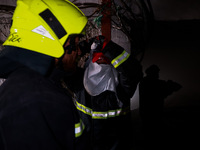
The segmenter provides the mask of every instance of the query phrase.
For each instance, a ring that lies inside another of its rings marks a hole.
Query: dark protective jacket
[[[104,55],[109,58],[113,65],[116,69],[118,73],[119,84],[118,84],[116,93],[111,91],[106,91],[96,96],[90,96],[84,88],[82,83],[72,84],[77,86],[73,87],[69,89],[73,89],[76,94],[76,105],[86,126],[87,130],[91,131],[91,138],[93,150],[119,150],[130,149],[131,140],[130,135],[132,134],[131,131],[130,105],[130,100],[134,93],[136,89],[138,83],[142,78],[143,74],[142,71],[142,67],[138,61],[130,55],[131,56],[127,57],[128,54],[124,51],[124,49],[115,44],[110,42],[103,51]],[[73,78],[82,79],[78,75],[82,75],[80,71],[76,77],[75,74],[71,79],[66,81],[74,81]],[[111,44],[111,46],[108,45]],[[82,86],[82,88],[79,87]]]
[[[84,133],[80,136],[82,132],[79,115],[69,93],[63,89],[56,86],[48,79],[40,73],[44,71],[37,71],[36,67],[30,68],[24,65],[22,59],[27,59],[31,60],[33,57],[37,58],[35,63],[39,63],[41,60],[40,54],[36,57],[29,53],[26,55],[27,50],[18,49],[18,48],[9,47],[5,49],[8,51],[12,50],[6,54],[0,54],[0,78],[6,78],[6,80],[0,87],[0,149],[3,150],[79,150],[77,149],[83,150],[85,143]],[[12,53],[16,51],[15,58],[11,58]],[[20,58],[21,63],[17,62],[17,57]],[[29,57],[27,58],[22,57],[23,54]],[[42,64],[39,64],[40,67],[46,65]],[[47,58],[42,56],[44,60]]]

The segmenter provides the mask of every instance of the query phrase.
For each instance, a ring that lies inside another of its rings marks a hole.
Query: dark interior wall
[[[182,88],[178,91],[169,96],[165,100],[165,107],[164,112],[162,117],[163,121],[160,132],[161,134],[159,138],[163,143],[155,142],[160,144],[160,149],[183,149],[181,148],[195,149],[199,148],[198,140],[197,136],[199,135],[200,131],[200,125],[199,121],[200,111],[200,92],[199,88],[200,82],[200,36],[200,20],[189,20],[185,21],[181,20],[182,21],[157,21],[155,24],[152,36],[151,36],[142,64],[144,70],[152,64],[156,64],[160,69],[160,79],[167,80],[172,80],[182,85]],[[136,95],[132,101],[133,114],[133,125],[135,132],[134,134],[135,138],[135,144],[140,149],[146,144],[144,144],[141,119],[138,112],[138,102],[133,100],[139,99]],[[149,101],[153,101],[151,98]],[[151,108],[147,109],[151,111]],[[149,138],[153,138],[153,135]]]
[[[200,19],[200,15],[199,11],[200,1],[198,0],[150,0],[152,4],[155,15],[156,20],[185,20],[196,19]]]
[[[151,38],[143,60],[143,64],[144,70],[151,64],[157,64],[160,68],[160,78],[164,80],[172,80],[177,82],[183,86],[181,90],[178,91],[167,97],[166,102],[166,106],[186,106],[190,105],[195,106],[200,104],[200,94],[199,89],[200,81],[199,76],[200,78],[200,68],[199,70],[200,61],[199,56],[200,58],[200,35],[199,37],[200,31],[199,27],[200,25],[200,21],[196,20],[191,21],[176,21],[166,22],[160,21],[156,22],[153,33]]]
[[[142,62],[144,71],[149,66],[152,64],[157,64],[160,68],[160,79],[167,80],[172,80],[179,83],[183,86],[180,90],[167,97],[165,100],[165,107],[195,107],[200,105],[200,92],[199,88],[200,82],[199,75],[200,77],[200,68],[199,70],[200,60],[199,58],[200,54],[200,27],[200,15],[199,11],[200,1],[198,0],[151,0],[152,5],[154,12],[156,21],[154,27],[144,58]],[[132,109],[138,108],[138,96],[136,92],[132,100]]]
[[[16,0],[0,0],[0,5],[7,5],[12,6],[16,6]]]

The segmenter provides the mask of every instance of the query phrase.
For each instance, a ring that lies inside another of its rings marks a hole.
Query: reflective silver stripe
[[[80,122],[76,124],[75,125],[75,137],[77,137],[81,136],[85,127],[81,119],[80,118]],[[63,87],[64,88],[71,94],[72,98],[73,101],[75,106],[77,107],[76,100],[76,94],[74,93],[68,88],[63,80],[61,80],[61,84]]]
[[[75,125],[75,137],[77,137],[81,136],[85,127],[81,119],[80,122],[76,124]]]
[[[78,110],[82,111],[82,112],[91,116],[92,116],[92,109],[89,108],[81,104],[76,101],[76,106]]]
[[[119,116],[122,111],[122,109],[118,109],[116,110],[112,110],[105,112],[93,112],[92,114],[92,118],[97,119],[105,119],[113,117]]]
[[[76,101],[76,106],[78,110],[86,114],[91,116],[94,119],[105,119],[118,116],[120,115],[124,115],[130,112],[130,107],[129,107],[125,109],[120,109],[112,110],[104,112],[100,112],[92,111],[92,109],[85,106],[81,104]]]
[[[129,58],[130,54],[124,50],[123,53],[118,56],[114,59],[113,59],[111,63],[112,63],[112,65],[116,68],[125,61]]]

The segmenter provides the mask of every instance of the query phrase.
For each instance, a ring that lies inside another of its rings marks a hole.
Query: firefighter
[[[78,110],[85,125],[86,130],[90,132],[91,136],[92,150],[127,150],[131,148],[132,141],[131,140],[131,134],[132,136],[131,127],[130,100],[134,93],[136,89],[138,83],[142,78],[143,75],[141,63],[120,46],[112,41],[108,41],[104,36],[96,36],[93,40],[89,57],[87,58],[83,69],[77,68],[76,72],[71,76],[67,72],[65,84],[66,89],[71,91],[75,98],[75,103]],[[76,81],[75,83],[72,81]]]
[[[4,48],[0,54],[0,78],[4,78],[7,80],[0,86],[0,150],[47,150],[69,150],[88,149],[85,140],[88,138],[85,138],[84,125],[72,100],[70,93],[54,85],[48,77],[50,75],[55,62],[55,58],[62,58],[65,51],[72,55],[72,54],[76,53],[76,58],[78,55],[76,45],[76,37],[85,33],[84,29],[87,23],[87,18],[74,4],[67,0],[18,0],[16,8],[14,12],[12,25],[10,30],[10,34],[4,44]],[[70,38],[72,42],[67,45],[66,43]],[[74,42],[73,46],[68,46]]]

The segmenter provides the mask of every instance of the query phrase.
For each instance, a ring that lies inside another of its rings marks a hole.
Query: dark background
[[[160,79],[165,80],[172,80],[182,85],[182,88],[178,91],[168,96],[165,100],[164,114],[163,116],[164,124],[162,127],[163,134],[160,138],[164,141],[160,147],[160,149],[180,149],[184,148],[189,149],[197,149],[200,147],[198,142],[199,142],[200,125],[199,121],[200,115],[200,92],[199,88],[200,82],[200,10],[200,1],[196,0],[151,0],[155,15],[156,20],[153,31],[142,62],[144,70],[152,64],[156,64],[160,69]],[[136,98],[132,100],[133,116],[134,137],[136,141],[136,148],[142,149],[144,145],[144,136],[141,129],[141,121],[138,112],[138,95]],[[152,138],[156,135],[151,134]]]
[[[191,149],[199,149],[199,143],[200,125],[199,121],[200,115],[200,93],[199,89],[200,81],[199,76],[200,78],[200,0],[151,0],[156,20],[152,32],[142,63],[144,72],[147,67],[155,63],[160,69],[160,79],[165,80],[172,80],[182,85],[182,88],[178,91],[169,96],[165,99],[164,116],[163,114],[164,123],[162,131],[166,134],[162,134],[163,143],[159,150],[168,149],[180,149],[184,148]],[[144,145],[144,136],[141,129],[141,121],[138,112],[138,98],[132,100],[132,105],[133,127],[134,131],[133,133],[135,149],[143,149]],[[15,6],[15,0],[0,0],[0,4]],[[96,0],[83,0],[80,2],[96,2]],[[151,136],[154,137],[153,133]]]
[[[190,105],[194,106],[199,105],[200,101],[200,94],[199,90],[200,80],[199,78],[200,74],[200,58],[199,60],[200,52],[200,0],[161,0],[163,1],[155,0],[151,0],[151,1],[155,16],[155,23],[149,41],[144,58],[142,62],[144,71],[149,65],[155,64],[159,66],[160,70],[160,78],[166,80],[173,80],[177,82],[183,86],[183,88],[166,99],[166,106],[186,106]]]
[[[200,102],[200,92],[199,88],[200,82],[199,75],[200,77],[200,58],[199,60],[200,54],[200,0],[161,0],[163,1],[155,0],[151,0],[152,5],[154,12],[155,18],[155,22],[154,27],[152,30],[152,34],[149,39],[149,43],[147,46],[145,54],[142,63],[144,72],[147,67],[153,64],[157,64],[160,69],[160,79],[167,80],[172,80],[177,82],[182,85],[182,89],[174,93],[166,98],[165,103],[166,107],[195,107],[199,106]],[[134,109],[138,107],[135,105]],[[137,106],[137,102],[132,102],[136,103]]]
[[[156,21],[154,31],[142,62],[144,70],[152,64],[156,64],[160,69],[160,79],[165,80],[172,80],[182,85],[182,87],[179,91],[175,92],[170,95],[165,99],[163,119],[164,123],[162,127],[163,135],[159,138],[162,138],[164,142],[162,144],[161,149],[177,149],[186,148],[195,149],[200,147],[199,144],[200,125],[199,121],[200,115],[200,94],[199,89],[200,81],[199,76],[200,78],[200,35],[200,20],[179,20],[177,21]],[[138,98],[132,100],[132,107],[135,109],[132,111],[133,117],[133,125],[135,142],[137,148],[142,149],[144,145],[144,139],[145,137],[142,132],[142,125],[140,115],[139,117]],[[152,134],[152,138],[156,135]],[[151,98],[149,101],[153,101]]]

